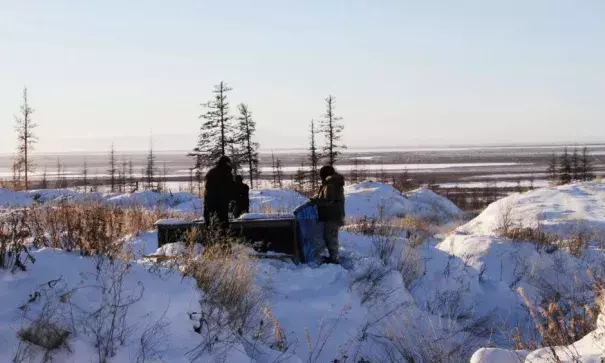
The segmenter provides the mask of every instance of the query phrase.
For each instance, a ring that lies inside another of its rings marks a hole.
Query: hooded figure
[[[240,216],[245,213],[249,213],[250,206],[249,193],[249,186],[243,182],[242,176],[236,174],[235,179],[235,195],[234,199],[235,201],[233,209],[233,213],[236,218]]]
[[[222,156],[214,167],[209,170],[205,177],[204,204],[204,218],[207,225],[210,225],[214,219],[220,223],[223,228],[227,229],[229,220],[229,207],[230,203],[234,198],[234,182],[230,157]]]
[[[320,168],[320,176],[322,181],[322,185],[317,195],[311,199],[311,203],[315,204],[318,209],[319,220],[324,223],[323,237],[330,255],[328,262],[333,263],[339,263],[339,246],[338,235],[340,227],[344,226],[345,214],[345,208],[344,187],[345,181],[343,176],[337,173],[333,167],[328,165]]]

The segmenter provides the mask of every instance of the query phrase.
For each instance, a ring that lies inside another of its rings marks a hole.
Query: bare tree
[[[241,145],[242,153],[239,162],[247,165],[250,184],[250,188],[254,188],[254,180],[258,179],[260,175],[259,162],[259,144],[252,140],[256,130],[256,123],[253,121],[251,113],[246,105],[242,103],[238,107],[240,114],[238,118],[239,123],[237,129],[236,142]]]
[[[218,85],[214,86],[214,98],[206,103],[202,104],[208,111],[199,117],[205,120],[201,127],[197,147],[188,155],[195,158],[197,168],[208,167],[214,164],[220,156],[225,156],[231,150],[229,145],[233,143],[233,135],[232,116],[229,115],[229,103],[227,100],[227,93],[232,90],[226,83],[221,81]]]
[[[326,113],[322,116],[321,129],[325,136],[324,155],[329,165],[334,165],[345,146],[340,143],[344,127],[340,122],[343,117],[337,117],[334,112],[335,106],[335,96],[330,95],[325,99],[326,103]]]
[[[24,172],[24,187],[27,191],[29,188],[29,172],[34,172],[35,166],[30,157],[30,153],[33,149],[33,146],[38,140],[33,131],[37,126],[32,119],[32,115],[35,111],[29,105],[28,100],[27,87],[24,87],[23,92],[23,102],[20,108],[20,115],[15,117],[18,146],[18,161],[21,165],[21,168]]]
[[[114,144],[112,143],[110,150],[108,162],[109,167],[107,171],[109,175],[110,183],[110,190],[111,192],[115,192],[116,185],[117,163],[117,162],[115,154]]]
[[[310,190],[311,194],[315,193],[319,187],[319,171],[318,173],[319,165],[319,155],[315,139],[316,133],[314,120],[311,120],[310,127],[310,133],[309,142],[310,140],[309,149],[308,161],[309,167],[309,172]]]

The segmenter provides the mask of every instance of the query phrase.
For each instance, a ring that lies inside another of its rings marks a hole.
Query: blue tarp
[[[298,239],[300,242],[305,263],[317,263],[318,252],[324,247],[322,230],[323,231],[322,222],[318,222],[318,211],[316,206],[311,204],[305,204],[297,209],[297,210],[294,214],[297,221],[298,229]]]

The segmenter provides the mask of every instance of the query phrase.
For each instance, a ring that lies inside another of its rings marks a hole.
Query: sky
[[[15,150],[14,115],[18,114],[22,88],[27,85],[37,127],[37,152],[106,151],[113,142],[118,150],[145,150],[152,141],[158,150],[188,150],[195,146],[203,103],[211,99],[213,86],[223,80],[234,89],[228,96],[235,116],[237,103],[247,103],[257,123],[257,138],[263,149],[303,147],[307,144],[309,122],[323,115],[325,96],[336,96],[336,113],[343,117],[345,143],[350,147],[533,143],[605,142],[605,0],[412,1],[400,0],[306,0],[136,1],[0,0],[0,154]]]

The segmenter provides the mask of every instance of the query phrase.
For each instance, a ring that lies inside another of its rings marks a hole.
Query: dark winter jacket
[[[337,173],[326,178],[326,180],[322,182],[322,185],[317,195],[311,199],[311,202],[318,206],[319,220],[325,222],[335,223],[340,225],[344,225],[345,216],[344,177]]]
[[[235,189],[234,216],[238,217],[245,213],[248,213],[250,205],[249,198],[249,186],[244,183],[235,183]]]
[[[233,176],[230,166],[218,165],[208,171],[205,177],[204,204],[204,216],[206,223],[210,223],[210,217],[214,214],[221,223],[228,223],[229,215],[229,206],[232,200],[234,200],[234,183]]]

